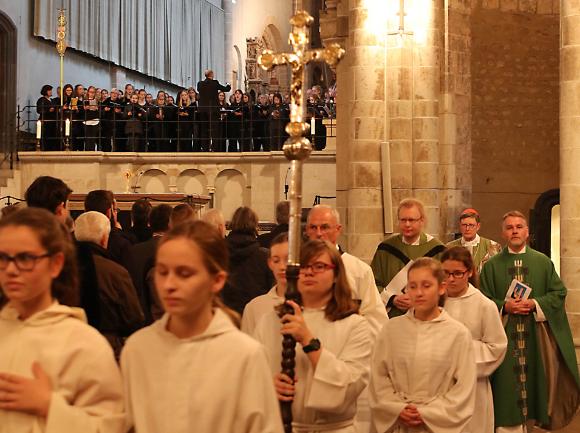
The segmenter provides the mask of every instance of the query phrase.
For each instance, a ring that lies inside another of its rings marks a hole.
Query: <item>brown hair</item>
[[[230,226],[231,231],[253,235],[255,236],[257,233],[258,223],[258,219],[257,215],[251,208],[247,207],[239,207],[235,211],[231,221]]]
[[[440,259],[441,263],[450,260],[461,262],[465,266],[467,270],[472,272],[472,274],[468,281],[475,287],[478,288],[478,278],[477,271],[474,264],[472,256],[468,249],[462,246],[456,246],[448,249],[444,251]]]
[[[524,219],[525,222],[526,220],[526,226],[527,224],[527,219],[523,213],[517,210],[511,210],[513,211],[509,211],[503,215],[502,220],[502,222],[506,222],[504,221],[509,217],[518,217]]]
[[[202,260],[209,274],[214,275],[222,271],[228,272],[229,254],[227,244],[215,227],[208,223],[199,221],[188,221],[174,227],[165,234],[158,243],[157,250],[166,242],[177,239],[184,238],[194,243],[200,250],[202,254]],[[219,295],[213,297],[213,307],[222,309],[229,317],[236,326],[240,327],[240,316],[236,312],[225,306]]]
[[[183,223],[187,221],[191,221],[195,220],[195,213],[193,209],[189,204],[185,203],[181,203],[173,208],[171,212],[170,219],[169,223],[172,228]]]
[[[337,321],[359,312],[359,306],[356,301],[352,299],[352,291],[346,275],[345,267],[337,248],[328,242],[323,240],[316,239],[307,241],[301,248],[300,259],[300,264],[307,264],[326,252],[329,256],[333,265],[335,266],[334,271],[335,280],[332,290],[332,297],[325,309],[325,317],[330,321]]]
[[[35,233],[41,245],[51,254],[64,253],[64,264],[60,274],[52,281],[51,292],[52,296],[62,304],[72,306],[79,306],[78,274],[75,248],[71,236],[64,225],[50,212],[44,209],[31,207],[22,209],[12,213],[0,220],[0,230],[9,227],[27,227]],[[0,307],[6,303],[7,299],[0,299]]]
[[[428,257],[421,257],[414,262],[409,268],[407,274],[409,277],[411,271],[419,269],[427,268],[431,271],[431,275],[437,280],[440,286],[445,280],[445,274],[441,266],[440,262],[432,258]],[[439,306],[443,308],[446,298],[446,294],[439,297]]]
[[[279,244],[288,243],[289,241],[289,236],[288,232],[283,232],[278,234],[278,235],[274,237],[270,244],[270,248],[275,245]]]

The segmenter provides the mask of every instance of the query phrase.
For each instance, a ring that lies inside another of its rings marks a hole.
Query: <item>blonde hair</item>
[[[400,210],[404,208],[408,209],[413,207],[417,208],[420,214],[421,218],[426,219],[424,204],[419,200],[414,198],[406,198],[400,201],[397,211],[397,217],[399,216],[400,212]]]
[[[429,257],[421,257],[412,263],[408,270],[407,275],[409,276],[412,270],[422,269],[426,268],[430,270],[431,274],[437,281],[440,287],[445,280],[445,274],[441,265],[439,261]],[[438,305],[443,308],[446,298],[446,293],[445,295],[440,296]]]

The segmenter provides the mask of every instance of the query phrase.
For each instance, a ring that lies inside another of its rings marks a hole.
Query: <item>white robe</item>
[[[37,361],[50,378],[53,389],[48,415],[46,419],[21,412],[0,410],[0,433],[125,433],[121,376],[111,347],[104,337],[86,323],[84,311],[54,303],[47,309],[35,314],[23,321],[18,319],[18,312],[8,304],[0,312],[0,372],[8,373],[32,378],[31,364]]]
[[[270,291],[253,299],[245,306],[241,323],[241,330],[247,334],[252,335],[262,316],[274,310],[275,307],[283,303],[285,298],[277,294],[277,286],[273,286]]]
[[[296,349],[296,392],[293,404],[294,429],[298,432],[338,432],[345,433],[356,432],[354,425],[357,398],[369,381],[369,367],[372,345],[368,322],[359,315],[354,314],[344,319],[332,322],[326,319],[322,309],[305,309],[303,313],[306,324],[315,337],[320,339],[322,349],[316,371],[298,343]],[[280,319],[274,311],[263,317],[256,329],[254,336],[265,346],[272,374],[280,372],[282,340]]]
[[[473,340],[473,347],[477,370],[476,401],[474,414],[468,429],[469,433],[494,433],[494,425],[493,398],[489,377],[497,368],[503,360],[507,350],[507,339],[496,304],[469,283],[468,291],[463,295],[455,298],[448,297],[445,303],[445,309],[452,317],[465,325],[471,333]]]
[[[361,301],[360,309],[359,313],[368,321],[372,335],[375,337],[380,331],[383,325],[388,319],[388,317],[385,306],[382,301],[378,290],[376,286],[374,275],[370,266],[356,257],[347,253],[343,253],[341,257],[345,266],[346,273],[353,292],[353,298]]]
[[[405,315],[390,320],[385,325],[377,338],[371,366],[370,399],[373,425],[378,433],[391,432],[414,432],[458,433],[465,432],[474,410],[476,375],[472,338],[467,328],[443,310],[439,317],[431,321],[420,321],[414,317],[414,310],[410,309]],[[399,415],[407,404],[415,404],[425,424],[415,428],[409,428],[399,422]]]
[[[201,432],[224,433],[279,433],[283,431],[279,407],[263,348],[250,337],[239,331],[222,310],[216,308],[214,316],[207,329],[201,334],[192,338],[180,339],[165,329],[169,318],[167,314],[152,325],[137,332],[128,339],[121,357],[121,361],[127,404],[128,424],[135,426],[136,433],[180,433]]]

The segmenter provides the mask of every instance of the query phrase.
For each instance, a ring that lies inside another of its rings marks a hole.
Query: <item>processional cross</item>
[[[324,61],[334,67],[344,55],[345,51],[339,45],[335,43],[321,49],[308,49],[309,41],[309,28],[314,19],[305,11],[298,11],[290,20],[292,31],[289,36],[289,42],[292,46],[294,52],[286,53],[274,53],[269,50],[264,50],[258,58],[259,65],[265,70],[269,70],[278,65],[289,65],[292,71],[290,117],[290,121],[285,128],[289,136],[283,147],[283,152],[291,164],[291,178],[289,188],[290,207],[288,264],[286,274],[287,281],[286,300],[292,300],[300,304],[300,296],[297,289],[297,283],[300,267],[301,213],[302,189],[302,171],[303,163],[309,156],[312,150],[311,142],[304,136],[311,127],[303,121],[305,110],[303,88],[305,64],[315,61]],[[284,336],[282,346],[282,372],[293,379],[295,373],[295,348],[296,342],[292,336]],[[292,433],[292,402],[281,402],[281,409],[285,432]],[[292,314],[293,310],[290,306],[285,304],[283,308],[283,314]]]

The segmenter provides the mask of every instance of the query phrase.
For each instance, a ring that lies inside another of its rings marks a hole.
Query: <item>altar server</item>
[[[377,432],[418,433],[428,432],[447,433],[464,433],[474,410],[476,374],[472,338],[468,330],[440,307],[445,295],[444,274],[440,264],[432,258],[420,258],[409,267],[407,290],[411,308],[403,315],[386,322],[377,340],[371,366],[370,396],[373,425]]]
[[[263,348],[254,340],[237,329],[232,320],[236,315],[222,306],[218,296],[227,278],[228,251],[225,242],[216,229],[201,220],[182,224],[174,228],[159,241],[154,274],[155,285],[166,313],[159,321],[128,338],[121,360],[127,401],[128,423],[135,426],[136,433],[182,433],[195,431],[218,433],[243,432],[278,433],[282,430],[280,413]]]
[[[442,265],[446,278],[448,298],[445,303],[445,309],[451,316],[465,325],[472,335],[472,341],[477,369],[476,402],[472,420],[467,431],[471,433],[494,433],[493,397],[489,377],[503,361],[507,348],[507,338],[495,303],[486,297],[470,283],[470,279],[476,282],[476,273],[475,264],[469,249],[457,245],[445,251],[441,256]]]
[[[353,299],[339,251],[330,243],[320,240],[311,240],[304,244],[300,258],[301,268],[298,286],[303,301],[303,309],[293,302],[288,301],[295,311],[293,315],[286,314],[280,319],[275,311],[265,315],[256,328],[255,336],[266,348],[278,396],[281,401],[293,401],[292,405],[294,420],[293,425],[296,432],[327,432],[342,433],[357,432],[354,422],[357,409],[356,401],[368,382],[372,339],[369,324],[358,312],[358,305]],[[296,351],[296,376],[292,378],[280,373],[282,334],[293,335],[299,346]]]
[[[125,433],[121,377],[110,346],[98,332],[85,323],[85,316],[82,310],[67,305],[75,305],[78,298],[74,247],[65,228],[54,216],[44,209],[26,208],[3,218],[0,224],[0,433],[52,433],[73,432],[96,433]]]

